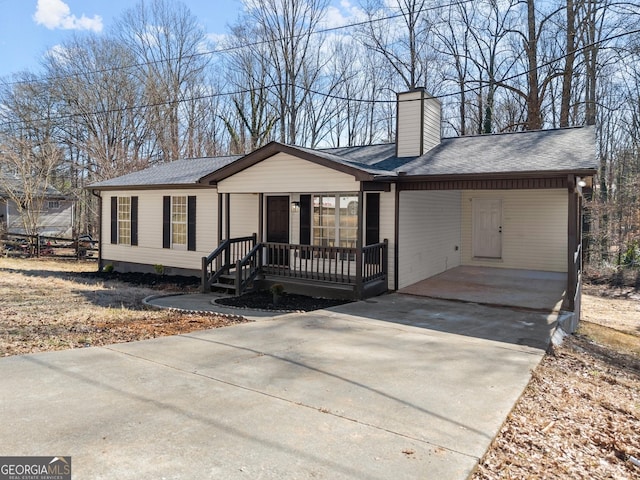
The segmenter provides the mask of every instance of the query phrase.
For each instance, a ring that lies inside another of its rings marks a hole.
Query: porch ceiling
[[[461,266],[421,281],[399,290],[399,293],[436,298],[478,303],[482,304],[525,308],[551,312],[560,310],[565,292],[567,281],[566,273],[546,272],[528,270],[465,266]]]

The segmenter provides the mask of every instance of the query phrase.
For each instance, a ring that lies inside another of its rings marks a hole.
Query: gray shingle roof
[[[574,171],[596,169],[595,127],[586,127],[463,137],[443,139],[440,145],[403,166],[401,170],[405,171],[407,175],[434,175],[502,173],[556,171]]]
[[[119,187],[140,187],[158,185],[187,185],[196,184],[200,178],[227,165],[241,157],[239,156],[226,156],[222,157],[210,157],[179,160],[167,163],[159,164],[137,172],[92,184],[90,187],[95,189]]]
[[[571,128],[486,135],[444,138],[439,145],[420,157],[397,158],[395,144],[384,144],[367,146],[315,149],[293,146],[291,148],[343,165],[351,166],[376,176],[395,176],[402,171],[408,176],[496,174],[526,172],[551,172],[597,170],[595,144],[595,126]],[[243,156],[217,157],[180,160],[151,167],[141,171],[93,184],[90,188],[140,187],[158,185],[187,185],[196,184],[198,180],[234,162]]]
[[[24,195],[24,183],[18,178],[13,177],[9,175],[4,175],[0,180],[0,197],[10,196],[10,191],[13,195],[20,196]],[[35,195],[41,195],[45,198],[65,199],[68,198],[57,189],[51,185],[42,186],[37,183],[30,183],[29,188],[31,193]]]
[[[326,149],[319,151],[340,157],[356,166],[360,165],[373,174],[381,170],[393,175],[401,171],[415,176],[499,173],[557,171],[572,171],[590,169],[596,169],[595,126],[499,134],[444,138],[439,145],[422,156],[399,158],[395,156],[395,144],[389,144],[360,147],[349,147]]]

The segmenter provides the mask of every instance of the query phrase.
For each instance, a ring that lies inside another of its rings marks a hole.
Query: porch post
[[[260,193],[259,196],[258,220],[258,226],[257,239],[258,243],[263,243],[264,221],[264,193]]]
[[[223,195],[222,193],[218,193],[218,230],[217,234],[218,240],[217,244],[219,245],[222,243],[223,229]]]
[[[358,223],[356,245],[356,298],[359,300],[363,298],[363,243],[364,201],[364,195],[361,186],[361,189],[358,194]]]
[[[230,233],[230,194],[226,192],[225,197],[225,214],[226,218],[225,225],[225,229],[226,239],[230,239],[231,238]]]

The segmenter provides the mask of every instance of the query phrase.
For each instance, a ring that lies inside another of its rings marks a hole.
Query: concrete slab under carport
[[[471,266],[459,266],[401,289],[399,293],[450,300],[457,300],[495,306],[517,307],[548,312],[556,312],[560,311],[566,290],[567,282],[567,273]]]
[[[77,478],[416,478],[466,479],[499,429],[543,355],[554,319],[539,313],[515,311],[401,295],[390,295],[307,314],[292,314],[248,324],[140,342],[1,359],[0,421],[3,425],[3,453],[14,455],[71,454]]]

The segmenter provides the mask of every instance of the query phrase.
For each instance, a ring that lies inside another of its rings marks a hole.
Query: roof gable
[[[378,175],[385,175],[391,173],[347,160],[343,156],[337,155],[328,150],[318,150],[282,144],[277,142],[271,142],[266,145],[230,164],[202,178],[201,183],[214,184],[251,167],[279,153],[285,153],[316,164],[351,175],[358,181],[366,181],[374,179]]]

